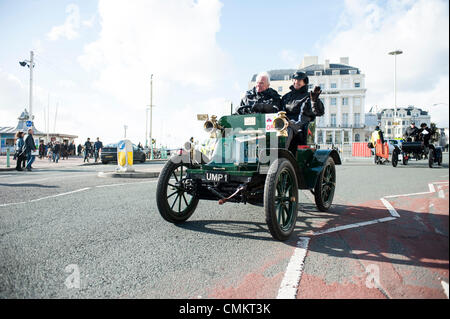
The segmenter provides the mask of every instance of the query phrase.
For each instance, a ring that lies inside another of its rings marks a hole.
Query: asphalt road
[[[0,298],[276,298],[297,249],[298,238],[310,238],[295,298],[445,298],[445,281],[448,285],[448,155],[444,156],[443,167],[429,169],[424,161],[412,162],[407,166],[376,165],[366,161],[353,161],[337,167],[337,187],[334,204],[328,213],[317,212],[308,193],[301,192],[301,205],[295,233],[289,241],[282,243],[272,239],[265,224],[263,209],[249,205],[228,203],[220,206],[215,202],[201,201],[194,215],[183,225],[175,226],[163,220],[157,211],[155,197],[156,179],[103,178],[96,176],[99,171],[112,170],[112,166],[94,166],[24,172],[0,172]],[[400,217],[391,221],[317,235],[320,231],[391,216],[381,197],[419,192],[425,194],[388,198],[391,204]],[[368,288],[367,275],[377,273],[376,287]],[[431,182],[447,183],[435,185],[435,193],[427,193]]]

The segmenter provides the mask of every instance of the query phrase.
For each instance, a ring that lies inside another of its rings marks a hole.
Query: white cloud
[[[223,98],[214,93],[227,73],[228,59],[216,42],[216,35],[220,27],[219,21],[222,4],[216,0],[198,0],[140,1],[100,0],[98,13],[101,29],[98,40],[86,45],[83,53],[78,60],[82,67],[96,77],[93,87],[98,93],[115,99],[115,106],[108,105],[104,120],[116,125],[115,133],[123,131],[123,124],[128,124],[127,134],[135,141],[144,143],[145,119],[145,108],[150,102],[150,74],[154,75],[153,102],[156,106],[153,110],[153,132],[164,132],[181,140],[190,137],[195,126],[202,127],[196,120],[196,113],[223,112]]]
[[[448,106],[449,100],[448,89],[449,67],[449,27],[448,2],[440,0],[396,1],[387,1],[384,8],[376,2],[350,0],[346,2],[346,9],[340,19],[340,24],[332,32],[327,40],[319,44],[320,50],[320,56],[333,62],[338,61],[341,56],[350,56],[350,64],[359,68],[366,76],[366,108],[376,105],[387,107],[393,106],[394,58],[386,53],[398,49],[403,51],[402,55],[397,56],[397,105],[402,106],[413,105],[427,109],[434,103],[442,102],[447,103],[446,109],[441,107],[432,112],[433,119],[441,125],[448,125]]]
[[[48,39],[54,41],[60,38],[65,38],[69,40],[76,39],[79,35],[78,30],[80,26],[80,18],[79,7],[74,4],[69,4],[66,8],[66,12],[68,15],[63,25],[56,26],[55,25],[47,35]]]

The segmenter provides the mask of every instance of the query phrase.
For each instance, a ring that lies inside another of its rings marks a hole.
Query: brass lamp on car
[[[289,124],[288,119],[286,115],[286,112],[282,111],[279,111],[277,116],[274,120],[273,122],[273,126],[277,132],[277,136],[282,136],[286,137],[288,136],[287,129]]]
[[[207,119],[204,124],[204,128],[206,132],[211,133],[210,138],[215,138],[217,137],[216,132],[217,129],[220,129],[220,125],[217,122],[217,116],[213,115],[212,114],[211,119]]]

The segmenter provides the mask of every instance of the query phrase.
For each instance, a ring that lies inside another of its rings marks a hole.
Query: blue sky
[[[34,50],[36,55],[34,112],[38,129],[49,128],[80,136],[79,141],[99,136],[107,143],[122,138],[124,124],[129,125],[128,134],[134,142],[145,141],[145,108],[149,101],[149,77],[154,73],[154,134],[159,142],[172,145],[181,143],[193,133],[202,139],[201,124],[194,119],[196,113],[223,113],[230,100],[236,105],[254,73],[272,69],[295,68],[305,55],[317,55],[321,64],[326,58],[336,63],[341,56],[349,56],[351,65],[361,68],[366,77],[366,110],[375,105],[390,107],[393,99],[393,60],[385,53],[398,48],[405,51],[398,61],[398,100],[400,105],[414,105],[425,108],[434,103],[447,103],[432,109],[432,116],[448,127],[448,0],[355,1],[286,1],[188,0],[144,1],[100,0],[70,1],[60,0],[22,1],[0,0],[0,126],[14,126],[18,115],[28,104],[28,70],[19,66],[18,61],[29,58],[29,51]],[[50,126],[44,123],[49,94],[50,98]],[[54,117],[57,106],[57,120],[55,126]]]

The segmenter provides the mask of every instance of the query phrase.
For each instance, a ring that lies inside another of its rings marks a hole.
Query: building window
[[[349,70],[349,74],[357,74],[357,70],[356,70],[352,69],[354,70]]]
[[[354,106],[358,106],[357,107],[361,106],[361,98],[359,97],[355,97],[354,100]]]
[[[333,136],[331,131],[327,131],[326,136],[326,143],[330,144],[333,143]]]
[[[390,133],[392,132],[390,128],[388,128],[387,131],[388,134],[392,134]]]
[[[360,88],[360,82],[355,82],[354,85],[355,88]]]
[[[355,113],[354,116],[354,125],[356,125],[360,124],[360,113]]]
[[[283,89],[283,87],[281,86],[278,87],[278,92],[280,92],[281,93]]]
[[[344,143],[348,143],[349,141],[349,132],[345,130],[344,133]]]
[[[391,121],[388,121],[387,124],[389,127],[391,125]]]
[[[336,105],[337,103],[337,99],[335,98],[331,98],[330,104],[332,105]]]
[[[339,75],[340,73],[340,71],[338,70],[332,70],[332,75]]]
[[[348,125],[348,113],[343,113],[342,116],[342,123],[344,127]]]
[[[326,84],[322,83],[319,85],[321,89],[325,89],[325,85]]]
[[[337,84],[335,83],[331,83],[330,87],[333,88],[337,88]]]
[[[321,76],[322,75],[322,71],[315,71],[315,76]]]
[[[355,142],[360,142],[360,134],[356,133],[355,136]]]
[[[336,126],[336,114],[331,114],[331,119],[330,117],[331,122],[331,126],[334,127]]]
[[[405,125],[406,123],[406,121],[402,121],[402,125]]]
[[[348,97],[343,97],[342,100],[342,105],[348,105]]]

